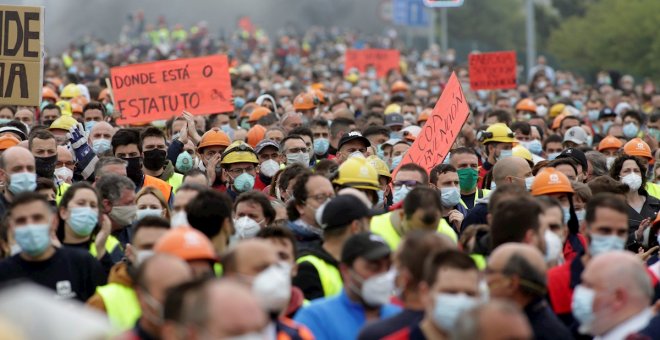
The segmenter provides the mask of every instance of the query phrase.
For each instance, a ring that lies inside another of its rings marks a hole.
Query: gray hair
[[[134,183],[130,179],[126,177],[113,174],[108,174],[101,177],[95,184],[96,187],[102,199],[106,199],[113,203],[117,202],[121,197],[123,191],[128,190],[135,191],[136,187]]]
[[[536,268],[522,255],[518,253],[513,253],[506,264],[502,269],[502,273],[508,276],[517,275],[521,280],[519,288],[520,292],[532,297],[543,297],[546,293],[546,287],[547,281],[545,272],[540,271]]]
[[[480,324],[482,314],[486,309],[495,309],[499,314],[514,315],[518,316],[527,320],[518,307],[508,301],[500,300],[493,300],[477,306],[461,314],[456,323],[454,330],[451,335],[451,340],[456,340],[479,339],[484,337]]]
[[[587,160],[591,163],[592,171],[592,177],[607,175],[609,174],[607,167],[606,156],[601,153],[597,151],[589,151],[585,153]]]
[[[96,177],[100,178],[107,175],[109,175],[103,171],[103,168],[110,165],[122,165],[125,167],[127,166],[127,162],[119,158],[115,157],[103,157],[98,160],[98,161],[95,166],[95,168],[94,172]]]

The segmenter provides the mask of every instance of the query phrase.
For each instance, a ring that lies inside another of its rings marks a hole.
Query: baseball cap
[[[561,154],[556,157],[556,159],[565,158],[570,158],[574,160],[579,164],[582,166],[583,171],[585,171],[585,173],[588,166],[587,159],[584,153],[581,151],[577,149],[573,148],[569,148],[559,153]]]
[[[317,210],[316,218],[319,225],[323,230],[328,230],[346,226],[352,222],[359,219],[370,216],[370,212],[363,202],[358,198],[352,195],[347,195],[345,194],[336,196]]]
[[[607,107],[605,107],[600,111],[598,119],[602,119],[608,117],[616,117],[617,115],[613,110]]]
[[[404,122],[404,119],[402,115],[397,113],[391,113],[393,114],[386,115],[385,118],[385,126],[389,127],[392,126],[403,126]]]
[[[351,141],[355,140],[359,140],[363,142],[366,146],[367,147],[371,146],[371,145],[370,141],[359,132],[357,131],[352,131],[342,136],[338,144],[338,150],[342,148],[343,145]]]
[[[582,145],[587,144],[587,142],[588,136],[585,130],[579,126],[575,126],[567,130],[564,136],[563,142],[568,142],[566,141],[572,142],[578,145]]]
[[[280,145],[276,141],[269,139],[265,139],[261,141],[255,146],[255,153],[259,154],[264,148],[270,146],[275,147],[279,152],[280,150]]]
[[[391,251],[390,248],[384,239],[379,235],[371,233],[361,233],[354,235],[347,240],[343,247],[341,257],[341,262],[345,264],[352,264],[357,258],[361,257],[369,261],[381,259],[390,255]]]

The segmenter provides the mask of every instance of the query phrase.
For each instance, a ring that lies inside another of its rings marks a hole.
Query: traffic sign
[[[424,5],[427,7],[434,8],[459,7],[463,5],[464,1],[465,0],[423,0]]]
[[[421,0],[392,0],[392,15],[393,23],[398,25],[414,27],[425,27],[429,25],[429,20],[427,12]]]

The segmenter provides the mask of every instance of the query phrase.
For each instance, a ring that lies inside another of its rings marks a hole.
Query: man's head
[[[514,184],[522,187],[526,187],[526,179],[532,176],[532,172],[528,162],[524,159],[519,157],[511,157],[505,162],[497,162],[492,170],[493,176],[493,180],[498,187],[505,184]]]
[[[95,184],[102,200],[102,207],[103,213],[108,215],[112,223],[112,229],[117,230],[129,226],[135,220],[137,209],[135,205],[135,185],[130,179],[114,174],[107,174],[100,178]]]
[[[190,183],[185,183],[179,188],[174,196],[174,199],[172,209],[173,214],[179,213],[181,212],[185,213],[185,208],[190,201],[197,196],[198,193],[204,191],[209,190],[207,186],[203,186],[198,184]]]
[[[383,238],[377,235],[369,233],[361,233],[353,236],[347,240],[343,247],[341,255],[340,268],[341,274],[346,292],[350,299],[363,305],[368,308],[376,308],[388,302],[390,297],[392,287],[384,287],[379,283],[384,275],[388,275],[391,263],[390,256],[391,250]]]
[[[54,135],[47,130],[36,130],[31,133],[29,139],[29,149],[35,158],[36,172],[38,177],[42,177],[52,179],[54,176],[55,165],[57,160],[57,143]]]
[[[36,187],[36,173],[35,158],[29,150],[23,147],[18,146],[14,146],[5,150],[0,156],[0,178],[5,184],[6,194],[12,195],[16,195],[22,192],[33,191]]]
[[[589,256],[596,257],[606,252],[617,250],[623,250],[628,237],[628,207],[622,197],[608,193],[600,193],[595,195],[587,202],[584,229],[581,233],[589,239]]]
[[[136,257],[137,265],[141,264],[146,258],[152,254],[154,246],[161,237],[167,233],[170,228],[170,222],[163,218],[158,216],[148,216],[139,220],[136,224],[133,231],[131,242],[132,247],[137,251]]]
[[[61,116],[61,111],[60,107],[54,104],[50,104],[46,106],[41,110],[40,118],[41,124],[41,125],[48,126],[50,126],[50,124]]]
[[[190,226],[200,231],[211,240],[217,253],[222,253],[228,245],[230,236],[234,234],[234,229],[232,219],[231,199],[226,194],[212,190],[205,190],[198,193],[185,207],[186,216]]]
[[[263,228],[257,233],[256,237],[268,241],[276,250],[279,260],[288,263],[292,268],[292,274],[294,274],[296,269],[296,261],[298,254],[295,235],[293,233],[289,228],[280,226],[270,226],[267,228]]]
[[[463,315],[458,321],[455,328],[454,335],[455,339],[474,339],[491,340],[512,339],[529,340],[533,339],[534,335],[528,319],[518,306],[501,300],[494,300],[480,305]]]
[[[360,199],[353,195],[349,194],[341,194],[331,199],[325,204],[318,208],[316,219],[321,229],[323,229],[323,235],[325,240],[343,240],[348,236],[369,231],[369,211],[366,205]]]
[[[119,158],[108,156],[110,157],[101,157],[95,166],[95,180],[97,181],[104,176],[108,174],[113,174],[121,176],[126,177],[126,170],[127,162]]]
[[[287,210],[291,221],[294,221],[300,218],[306,223],[313,226],[318,226],[315,216],[317,209],[328,200],[335,196],[334,189],[331,182],[326,177],[309,173],[305,173],[297,178],[293,187],[293,195],[294,199],[290,202]]]
[[[114,156],[124,160],[127,162],[127,176],[137,185],[143,180],[142,163],[142,153],[139,134],[138,130],[125,128],[117,131],[113,136],[111,142]]]
[[[302,114],[294,112],[289,112],[291,113],[287,113],[282,117],[281,124],[284,131],[287,134],[292,130],[303,125],[303,118]]]
[[[223,276],[228,277],[233,277],[244,278],[251,282],[254,277],[279,261],[279,257],[275,247],[269,242],[265,240],[256,238],[241,240],[234,246],[222,257],[223,271]]]
[[[289,135],[284,138],[281,144],[282,150],[283,162],[288,165],[298,163],[305,166],[309,166],[309,155],[307,146],[302,136],[298,135]]]
[[[167,146],[164,133],[159,129],[155,127],[149,127],[140,134],[140,148],[142,152],[143,164],[145,169],[153,171],[158,171],[163,169],[167,162]]]
[[[414,163],[407,163],[400,167],[394,178],[393,185],[394,192],[393,195],[393,203],[395,204],[403,201],[411,190],[419,186],[429,186],[429,176],[425,169]]]
[[[491,254],[488,259],[488,267],[486,270],[490,295],[494,298],[501,298],[509,300],[517,304],[522,308],[532,301],[538,298],[542,298],[546,293],[546,265],[543,254],[536,247],[520,243],[505,243],[496,248]]]
[[[274,221],[275,217],[275,212],[266,195],[257,191],[249,191],[251,192],[246,192],[239,195],[234,203],[234,220],[249,219],[257,224],[262,228],[264,228]],[[236,226],[238,230],[240,226]]]
[[[492,211],[491,233],[492,249],[495,249],[502,244],[509,242],[518,242],[532,245],[538,248],[541,252],[545,253],[545,226],[540,223],[540,217],[542,213],[542,209],[538,202],[528,196],[524,196],[502,201],[493,207],[489,207]]]
[[[24,192],[14,197],[7,210],[7,219],[9,227],[9,232],[13,234],[13,238],[21,248],[21,253],[24,258],[40,261],[45,260],[52,255],[52,248],[51,239],[54,235],[58,220],[55,216],[53,210],[47,201],[46,197],[36,192]]]
[[[88,142],[96,154],[100,156],[107,154],[112,154],[112,148],[111,141],[113,137],[116,130],[113,126],[106,122],[97,122],[91,129],[89,133]]]
[[[460,147],[451,151],[450,158],[450,164],[457,169],[457,173],[459,177],[459,183],[461,191],[465,193],[468,193],[475,189],[478,181],[478,174],[479,166],[477,154],[472,149]]]
[[[363,137],[361,133],[356,131],[348,133],[341,137],[338,146],[337,155],[337,159],[340,164],[345,161],[354,154],[361,154],[365,157],[369,156],[368,155],[368,148],[371,144],[367,138]]]
[[[434,189],[427,187],[416,187],[407,195],[403,202],[403,222],[405,230],[413,230],[417,229],[426,230],[436,230],[441,217],[442,207],[440,196]]]

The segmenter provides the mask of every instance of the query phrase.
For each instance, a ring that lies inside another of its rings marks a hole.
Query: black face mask
[[[164,150],[156,149],[151,150],[144,152],[144,167],[149,170],[156,171],[162,169],[165,164],[166,160],[167,152]]]
[[[53,120],[45,120],[42,122],[42,126],[43,125],[47,127],[51,127],[49,126],[55,121]]]
[[[128,163],[126,169],[127,173],[127,177],[129,177],[138,187],[142,180],[142,157],[134,157],[132,158],[121,158]]]
[[[35,157],[35,162],[36,172],[37,176],[42,178],[53,179],[55,167],[57,159],[57,154],[49,157]]]

